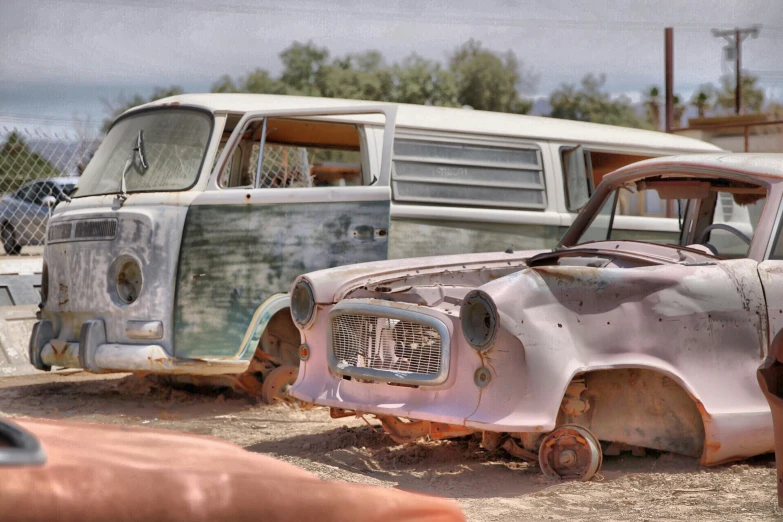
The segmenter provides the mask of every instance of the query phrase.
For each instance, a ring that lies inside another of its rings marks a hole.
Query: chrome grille
[[[349,366],[390,372],[395,374],[404,373],[428,376],[438,376],[441,371],[443,347],[440,332],[431,326],[407,320],[371,315],[343,313],[332,317],[332,352],[339,366]]]
[[[62,241],[70,239],[72,228],[72,223],[57,223],[49,226],[48,235],[48,241],[53,242]]]
[[[113,219],[105,219],[101,220],[90,220],[77,222],[74,237],[77,239],[110,239],[114,238],[116,231],[117,221]]]

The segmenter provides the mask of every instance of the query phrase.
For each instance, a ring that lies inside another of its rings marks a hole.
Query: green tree
[[[690,99],[690,105],[697,109],[698,117],[702,118],[706,116],[707,110],[712,106],[715,95],[715,88],[710,82],[699,86]]]
[[[151,95],[147,99],[139,94],[135,94],[132,98],[128,98],[124,95],[120,95],[114,102],[102,100],[109,117],[105,119],[102,124],[102,132],[107,132],[116,118],[127,110],[134,107],[160,99],[171,96],[179,95],[184,93],[183,87],[174,85],[167,88],[161,87],[155,87]]]
[[[660,93],[659,88],[655,86],[651,86],[645,93],[645,99],[643,103],[645,111],[647,122],[653,129],[660,129],[661,125],[661,112]]]
[[[750,74],[744,73],[741,80],[741,96],[740,105],[741,113],[756,112],[761,112],[765,98],[763,89],[757,86],[758,78]],[[736,83],[733,75],[725,75],[721,77],[721,88],[717,93],[716,105],[729,112],[733,111],[735,107],[735,87]]]
[[[783,118],[783,103],[775,102],[774,101],[769,103],[765,109],[765,111],[769,114],[771,118],[776,120]]]
[[[319,75],[320,91],[322,96],[336,98],[356,99],[382,101],[394,101],[393,95],[394,85],[391,68],[387,66],[381,54],[377,51],[368,51],[360,54],[350,54],[342,58],[335,59],[332,64],[322,67]]]
[[[481,48],[480,42],[471,39],[454,51],[449,60],[449,69],[454,76],[458,100],[461,105],[466,105],[478,110],[517,113],[528,113],[532,107],[532,101],[521,98],[520,92],[531,92],[537,83],[537,77],[524,69],[512,51],[501,54]]]
[[[319,48],[309,41],[304,45],[296,41],[278,55],[283,63],[284,69],[280,77],[280,81],[297,94],[311,96],[321,96],[322,75],[329,56],[329,51],[325,48]]]
[[[0,192],[13,192],[26,182],[31,180],[57,177],[61,176],[60,171],[38,153],[33,152],[22,136],[15,131],[9,134],[5,142],[0,149]]]
[[[290,94],[290,89],[278,79],[273,78],[266,69],[256,68],[245,76],[239,78],[235,81],[228,75],[221,76],[211,87],[211,91],[217,93],[245,93],[268,94]]]
[[[551,117],[639,128],[649,128],[646,122],[636,114],[629,98],[622,96],[613,99],[610,94],[602,90],[607,78],[603,74],[597,77],[592,74],[587,74],[581,81],[581,85],[579,89],[573,84],[563,84],[550,95]]]
[[[414,53],[392,67],[392,73],[394,84],[394,91],[393,98],[395,102],[401,103],[455,107],[459,106],[454,75],[436,62],[428,60]]]

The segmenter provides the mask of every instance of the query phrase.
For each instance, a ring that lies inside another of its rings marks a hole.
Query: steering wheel
[[[726,224],[719,223],[709,225],[703,229],[700,238],[699,243],[709,247],[709,245],[705,242],[708,235],[711,231],[716,229],[725,230],[732,233],[740,239],[750,247],[751,239],[739,230],[731,226]]]

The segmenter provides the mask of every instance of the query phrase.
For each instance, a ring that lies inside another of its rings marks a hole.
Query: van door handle
[[[351,238],[361,242],[367,242],[385,239],[388,235],[387,229],[383,228],[378,228],[368,225],[360,225],[355,227],[351,231]]]

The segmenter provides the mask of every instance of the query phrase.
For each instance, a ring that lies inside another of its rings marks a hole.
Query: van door
[[[253,112],[242,117],[225,146],[210,180],[210,189],[197,197],[188,209],[179,257],[174,315],[174,353],[181,358],[250,358],[253,353],[239,353],[243,337],[257,307],[272,295],[287,292],[296,277],[302,273],[354,263],[387,259],[390,204],[389,184],[396,106],[372,106],[365,107]],[[376,138],[383,128],[382,142]]]

